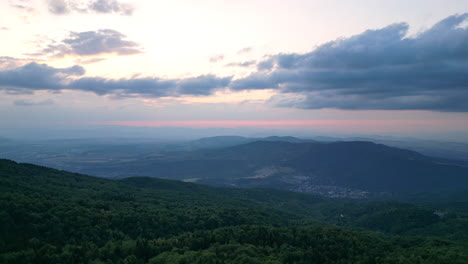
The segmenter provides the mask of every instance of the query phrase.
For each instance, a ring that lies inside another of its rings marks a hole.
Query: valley
[[[114,179],[139,176],[173,179],[215,186],[250,188],[273,188],[321,195],[338,198],[394,198],[409,192],[441,192],[468,189],[468,166],[465,161],[430,157],[416,152],[365,141],[323,141],[305,140],[292,137],[271,137],[254,140],[240,137],[214,137],[188,142],[164,142],[146,141],[136,142],[121,140],[96,141],[78,140],[39,143],[33,144],[3,143],[1,156],[19,161],[33,163],[79,173]]]

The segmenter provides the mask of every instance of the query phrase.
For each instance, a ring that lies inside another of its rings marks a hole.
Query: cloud
[[[253,49],[252,47],[246,47],[242,49],[237,52],[238,55],[242,55],[250,53]]]
[[[69,81],[69,77],[84,75],[85,71],[81,66],[75,66],[67,68],[54,68],[44,64],[39,64],[33,62],[17,68],[0,71],[0,89],[11,91],[16,91],[20,92],[24,90],[28,91],[35,90],[59,90],[64,88]]]
[[[204,75],[193,78],[189,78],[178,80],[177,84],[178,88],[178,94],[202,95],[210,95],[216,90],[227,87],[231,81],[231,77],[225,77],[223,78],[212,75]]]
[[[251,61],[237,62],[232,62],[225,65],[225,67],[250,67],[254,65],[256,65],[256,61],[252,60]]]
[[[13,103],[14,105],[19,106],[38,106],[53,105],[54,103],[54,101],[49,99],[48,100],[40,101],[22,100],[15,100]]]
[[[305,54],[291,53],[268,56],[257,64],[257,71],[246,77],[235,79],[210,75],[178,79],[167,79],[137,76],[126,79],[110,79],[98,77],[82,77],[84,70],[80,65],[67,68],[54,68],[45,64],[31,63],[13,68],[0,69],[0,88],[9,93],[30,93],[36,90],[78,90],[116,97],[145,97],[149,98],[172,97],[187,95],[209,95],[226,88],[235,91],[262,89],[273,89],[279,93],[270,99],[269,103],[279,107],[288,107],[310,109],[331,108],[361,110],[420,110],[468,112],[468,27],[461,26],[468,18],[468,14],[450,16],[425,31],[413,36],[407,36],[408,25],[404,23],[394,24],[381,29],[369,30],[357,35],[328,42]],[[69,38],[60,43],[66,48],[57,48],[59,55],[71,54],[83,56],[107,53],[127,54],[129,49],[135,49],[134,43],[123,40],[123,36],[117,31],[104,31],[75,33]],[[15,61],[10,58],[5,61]]]
[[[183,95],[209,95],[220,89],[226,88],[231,81],[231,77],[219,77],[212,75],[204,75],[196,77],[179,79],[166,79],[147,77],[138,77],[127,79],[109,79],[97,77],[81,77],[86,71],[80,66],[75,66],[67,68],[55,68],[44,64],[30,63],[14,69],[0,71],[0,89],[9,93],[24,94],[29,94],[34,91],[39,90],[59,91],[64,90],[75,90],[92,92],[99,95],[110,95],[116,97],[147,97],[154,98],[172,96],[176,97]]]
[[[109,79],[97,77],[84,77],[86,78],[81,78],[69,84],[67,87],[63,87],[63,89],[79,90],[84,91],[89,91],[99,95],[114,95],[118,97],[159,97],[170,96],[172,88],[176,86],[176,82],[157,78],[146,78],[124,79]]]
[[[12,4],[11,6],[15,8],[19,9],[28,13],[32,13],[35,12],[35,9],[31,7],[25,5],[19,4]]]
[[[32,62],[33,60],[34,59],[28,58],[18,58],[6,56],[0,56],[0,70],[2,70],[13,69]]]
[[[414,36],[407,36],[408,25],[404,23],[394,24],[381,29],[366,31],[358,35],[325,43],[311,52],[304,54],[293,53],[270,56],[257,65],[259,71],[248,76],[234,81],[231,85],[232,90],[266,89],[276,89],[282,93],[271,99],[271,103],[283,107],[292,107],[310,109],[328,108],[351,109],[397,109],[406,110],[411,109],[445,111],[468,111],[468,44],[468,28],[459,26],[468,18],[468,14],[450,16],[429,29]]]
[[[76,56],[92,56],[104,54],[129,55],[143,53],[138,43],[127,40],[125,35],[117,31],[109,29],[102,29],[97,31],[75,32],[71,32],[69,37],[57,43],[48,44],[47,46],[37,53],[30,55],[53,57],[57,58],[69,55]]]
[[[209,61],[212,63],[216,63],[223,60],[224,59],[224,55],[220,54],[216,55],[214,55],[209,58]]]
[[[13,8],[15,8],[18,12],[17,17],[21,18],[25,23],[30,23],[32,18],[38,14],[38,12],[36,8],[32,2],[28,0],[9,0],[9,5]],[[6,29],[1,29],[4,30]]]
[[[89,1],[67,0],[48,0],[48,8],[50,12],[57,15],[61,15],[68,14],[73,12],[82,13],[91,13],[112,14],[116,14],[129,16],[133,14],[134,10],[133,6],[129,4],[121,3],[116,0],[95,0]]]
[[[76,59],[75,62],[77,64],[91,64],[99,62],[106,60],[107,59],[103,58],[95,57],[97,58],[83,59]]]
[[[48,9],[51,13],[59,15],[66,14],[70,12],[69,5],[67,1],[63,0],[49,0],[48,3]]]
[[[28,5],[30,5],[30,1],[23,0],[15,1],[10,0],[9,3],[11,7],[18,9],[23,12],[28,13],[34,13],[36,10],[32,7]]]
[[[91,10],[93,10],[98,13],[119,13],[122,15],[132,15],[134,8],[130,5],[126,4],[122,4],[114,0],[95,0],[97,1],[92,1],[89,6]]]
[[[267,59],[262,61],[257,64],[257,68],[259,71],[270,70],[272,69],[274,65],[274,61],[272,57],[271,57]]]
[[[216,90],[227,87],[231,81],[231,77],[220,78],[213,75],[204,75],[196,77],[181,79],[140,78],[124,79],[114,80],[116,79],[92,78],[82,78],[72,82],[64,89],[69,89],[87,91],[93,92],[99,95],[113,95],[117,97],[149,97],[154,98],[171,96],[175,97],[183,95],[210,95]]]

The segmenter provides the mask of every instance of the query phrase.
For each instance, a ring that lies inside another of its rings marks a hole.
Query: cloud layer
[[[218,55],[214,55],[209,58],[209,62],[212,63],[216,63],[225,59],[223,58],[226,57],[222,54],[216,54]]]
[[[276,106],[310,109],[330,108],[347,109],[422,110],[468,112],[468,38],[468,28],[459,26],[468,18],[468,14],[450,16],[436,24],[431,28],[414,36],[407,36],[408,25],[404,23],[394,24],[381,29],[365,31],[361,34],[325,43],[311,52],[303,54],[291,53],[270,56],[257,64],[257,71],[244,78],[219,77],[211,74],[191,78],[177,79],[146,78],[138,77],[127,79],[109,79],[97,77],[82,77],[84,70],[81,66],[66,68],[54,68],[44,64],[31,63],[11,69],[0,70],[0,89],[16,93],[24,93],[36,90],[75,90],[90,91],[100,95],[111,95],[119,97],[156,97],[190,95],[209,95],[220,89],[229,88],[234,91],[261,89],[276,89],[278,94],[269,101]],[[59,56],[64,56],[70,54],[84,56],[106,53],[113,53],[124,55],[139,52],[137,44],[123,39],[124,35],[112,30],[100,30],[95,32],[74,33],[58,45],[50,46],[42,52]],[[250,66],[252,62],[247,62],[228,66]]]
[[[6,56],[0,56],[0,71],[9,69],[13,69],[19,67],[28,63],[32,62],[32,59],[28,59],[28,58],[23,59]]]
[[[249,67],[254,66],[256,65],[256,61],[254,60],[249,60],[251,61],[237,62],[230,62],[232,63],[225,64],[225,67]]]
[[[69,81],[70,83],[69,77],[84,75],[85,71],[81,66],[75,66],[67,68],[57,68],[51,67],[45,64],[39,64],[33,62],[17,68],[1,71],[0,72],[0,89],[19,92],[24,89],[31,90],[59,90],[64,89]]]
[[[76,32],[71,32],[69,37],[57,43],[53,43],[48,45],[39,52],[34,54],[35,56],[62,57],[69,55],[76,56],[92,56],[104,54],[129,55],[137,54],[142,52],[138,43],[127,40],[125,35],[117,31],[109,29],[101,29],[96,31]]]
[[[258,71],[247,77],[233,82],[230,87],[235,90],[262,89],[276,89],[282,93],[270,101],[279,106],[311,109],[328,108],[353,109],[410,109],[448,111],[468,111],[468,37],[468,28],[459,27],[468,18],[468,14],[450,16],[429,29],[415,36],[407,36],[408,25],[404,23],[396,24],[377,30],[369,30],[361,34],[323,44],[313,51],[305,54],[280,54],[272,56],[258,64]]]
[[[87,91],[93,92],[99,95],[111,95],[119,97],[150,97],[155,98],[160,97],[188,95],[210,95],[216,90],[227,87],[231,81],[231,77],[217,77],[213,75],[203,75],[198,77],[179,79],[139,78],[113,80],[115,79],[95,78],[80,78],[63,87],[63,89],[67,89]]]
[[[211,95],[215,90],[227,87],[231,81],[231,77],[219,77],[212,75],[204,75],[196,77],[180,79],[141,78],[125,79],[109,79],[97,77],[79,77],[85,74],[85,69],[78,65],[67,68],[57,68],[51,67],[45,64],[30,63],[23,66],[8,70],[0,71],[0,89],[10,93],[30,93],[35,90],[47,90],[51,91],[72,90],[88,91],[100,95],[110,95],[118,97],[159,97],[189,95]]]
[[[93,0],[89,1],[69,0],[48,0],[48,8],[51,13],[58,15],[62,15],[74,12],[81,13],[92,13],[111,14],[113,13],[127,16],[132,15],[134,9],[133,5],[121,3],[116,0]]]

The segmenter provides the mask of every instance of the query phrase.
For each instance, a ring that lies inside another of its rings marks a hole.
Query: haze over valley
[[[330,137],[318,137],[309,140],[290,137],[247,138],[236,136],[220,136],[185,142],[181,141],[161,142],[149,139],[101,139],[61,140],[22,142],[3,140],[1,157],[32,163],[80,173],[115,179],[136,176],[152,177],[178,180],[218,186],[249,188],[273,188],[345,198],[361,198],[389,196],[399,193],[416,192],[462,190],[467,187],[468,162],[462,154],[458,160],[448,158],[464,152],[461,142],[459,148],[451,151],[450,147],[453,143],[400,140],[387,141],[419,148],[431,154],[440,152],[446,156],[433,157],[412,151],[353,138],[342,140]]]

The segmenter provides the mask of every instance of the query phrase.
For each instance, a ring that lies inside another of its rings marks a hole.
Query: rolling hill
[[[188,151],[177,151],[143,155],[128,161],[119,160],[87,165],[82,172],[103,176],[108,175],[116,178],[128,176],[143,176],[183,180],[218,186],[275,188],[312,193],[335,197],[359,198],[394,193],[454,191],[468,189],[468,167],[425,156],[416,152],[363,141],[339,142],[297,142],[263,140],[223,148],[203,149]]]
[[[260,187],[263,182],[271,186],[274,181],[286,183],[295,176],[302,176],[300,185],[305,189],[304,184],[312,186],[317,185],[335,186],[352,189],[357,189],[374,192],[411,192],[457,190],[468,188],[468,168],[449,164],[443,164],[436,160],[412,151],[389,147],[384,145],[367,142],[298,143],[258,141],[251,143],[218,150],[205,152],[205,157],[214,159],[243,161],[258,170],[262,168],[275,167],[281,168],[286,172],[255,177],[249,177],[238,180],[239,184],[256,184]],[[297,188],[293,183],[291,188]]]

